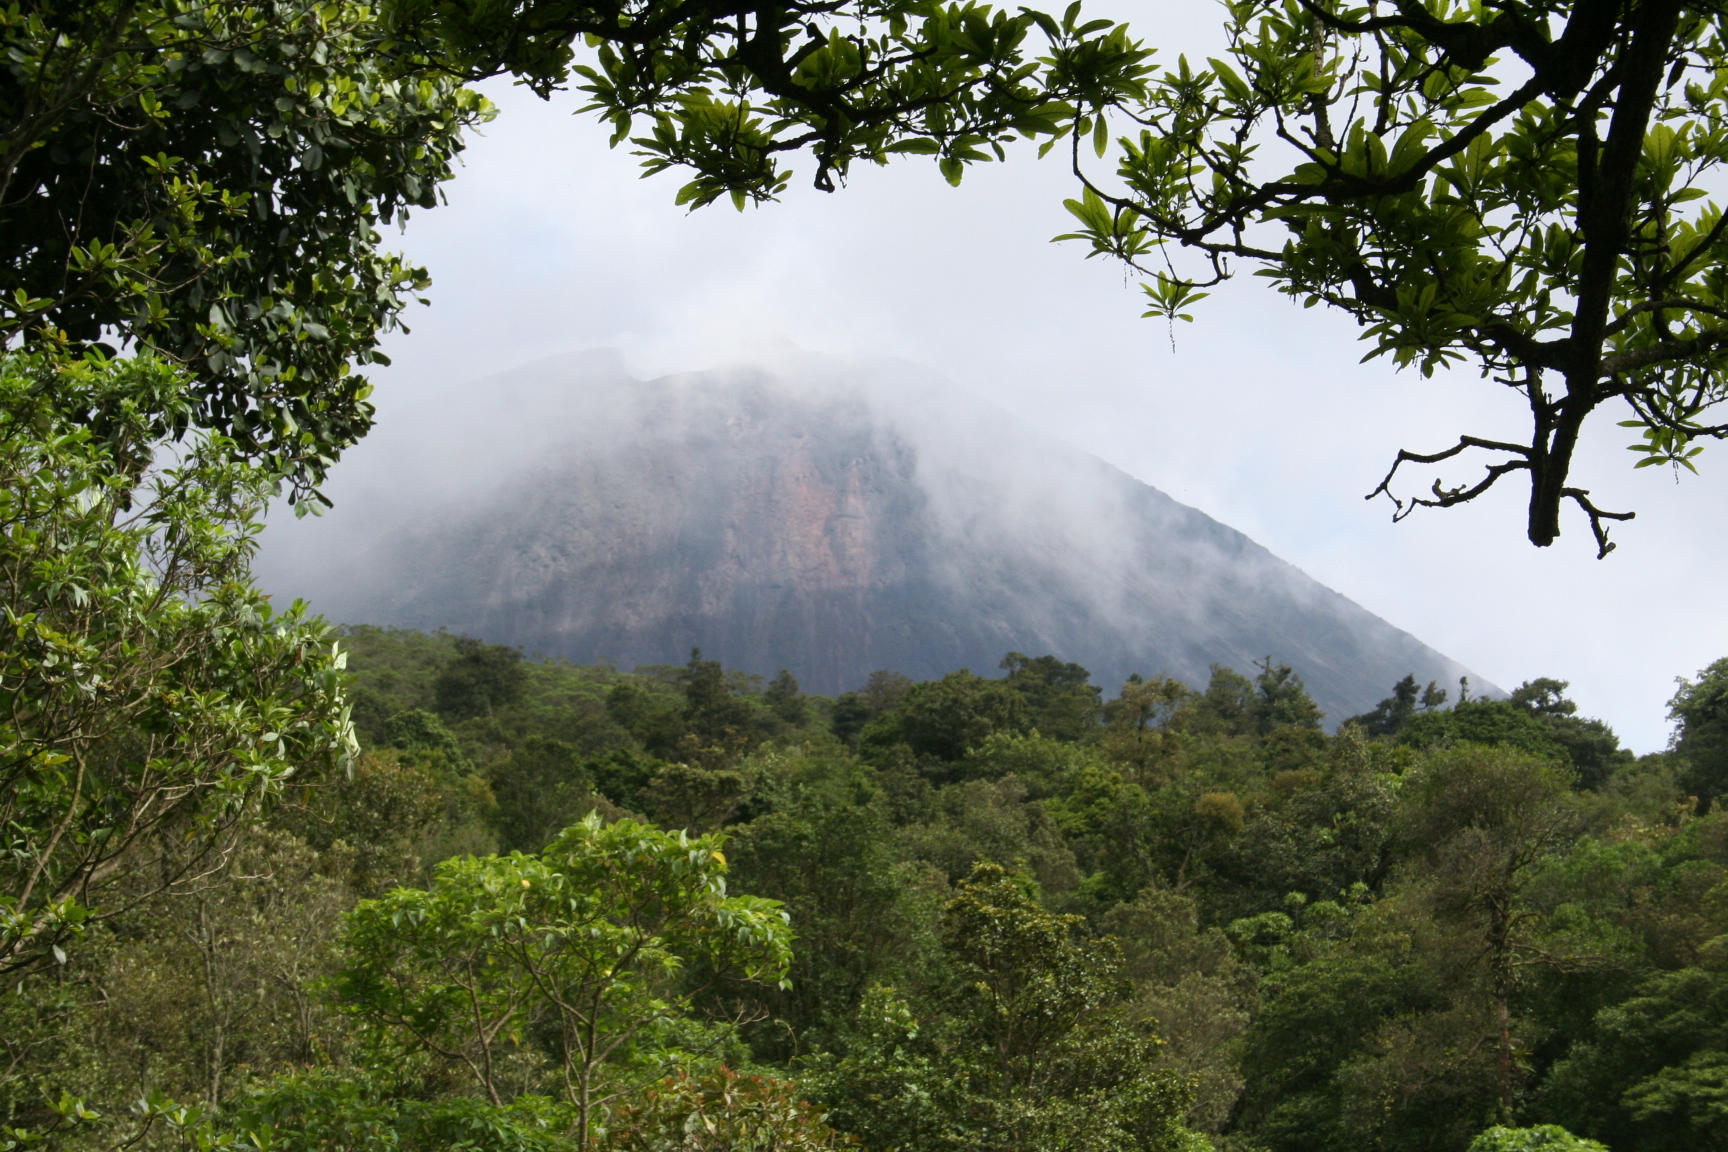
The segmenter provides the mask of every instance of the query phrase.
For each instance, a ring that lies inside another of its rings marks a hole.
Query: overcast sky
[[[1024,150],[1006,164],[975,167],[956,190],[917,160],[854,173],[849,187],[831,196],[809,190],[807,164],[783,203],[740,214],[718,205],[690,215],[674,206],[675,173],[642,181],[627,150],[608,151],[603,127],[573,116],[576,99],[542,102],[503,83],[486,87],[503,112],[471,145],[446,207],[416,215],[394,244],[432,270],[432,307],[410,309],[412,333],[389,341],[394,366],[376,373],[381,418],[415,399],[557,351],[619,347],[640,375],[746,360],[752,347],[786,341],[810,350],[900,356],[922,363],[1251,536],[1321,580],[1506,688],[1543,674],[1570,680],[1584,712],[1605,718],[1640,752],[1663,746],[1674,680],[1728,654],[1728,540],[1720,527],[1728,499],[1728,444],[1706,450],[1699,479],[1654,468],[1633,473],[1619,412],[1602,412],[1573,475],[1604,508],[1636,508],[1638,520],[1613,529],[1620,550],[1599,563],[1585,522],[1569,510],[1557,545],[1537,551],[1523,539],[1524,489],[1512,484],[1471,506],[1390,523],[1390,505],[1364,502],[1400,446],[1433,451],[1462,433],[1524,435],[1522,399],[1467,372],[1428,381],[1371,361],[1343,317],[1298,307],[1247,276],[1197,306],[1193,325],[1147,321],[1120,269],[1048,240],[1069,226],[1060,201],[1072,192],[1059,165]],[[1212,5],[1190,0],[1119,8],[1174,52],[1216,52]]]

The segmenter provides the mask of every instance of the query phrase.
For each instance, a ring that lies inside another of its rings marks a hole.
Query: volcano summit
[[[1169,674],[1202,686],[1214,662],[1247,671],[1264,655],[1294,666],[1333,721],[1370,708],[1405,673],[1450,684],[1467,670],[1274,556],[1242,534],[907,364],[798,355],[768,366],[634,380],[611,353],[589,353],[524,366],[397,414],[342,460],[327,490],[337,506],[323,518],[272,518],[256,570],[272,592],[305,597],[330,619],[462,632],[579,662],[682,663],[693,645],[729,666],[766,675],[788,667],[810,691],[831,694],[858,685],[878,667],[928,679],[966,665],[988,675],[1008,650],[1083,663],[1108,692],[1131,673]]]

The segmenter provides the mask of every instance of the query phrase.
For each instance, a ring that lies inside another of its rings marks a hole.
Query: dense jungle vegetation
[[[1728,810],[1712,803],[1728,781],[1728,660],[1716,663],[1675,697],[1673,750],[1634,758],[1602,723],[1578,716],[1560,681],[1537,679],[1498,701],[1404,680],[1377,709],[1328,733],[1296,674],[1268,659],[1251,679],[1221,666],[1199,691],[1165,678],[1132,679],[1108,700],[1077,665],[1010,652],[994,679],[963,671],[920,684],[887,670],[835,700],[806,696],[787,673],[765,683],[693,654],[684,667],[580,667],[449,635],[352,626],[343,630],[360,751],[348,765],[293,778],[256,825],[195,884],[162,890],[156,858],[113,884],[133,913],[85,931],[71,954],[26,976],[0,1010],[7,1121],[93,1147],[137,1131],[136,1099],[199,1109],[179,1121],[285,1148],[578,1148],[580,1130],[610,1147],[1139,1148],[1460,1150],[1501,1124],[1479,1147],[1580,1146],[1553,1124],[1621,1150],[1728,1146],[1719,1100],[1728,1057]]]

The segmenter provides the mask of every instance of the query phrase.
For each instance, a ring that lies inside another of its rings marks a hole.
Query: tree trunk
[[[1528,535],[1534,545],[1545,548],[1561,535],[1559,519],[1565,484],[1583,420],[1595,406],[1594,380],[1576,379],[1569,374],[1567,381],[1568,395],[1550,436],[1545,437],[1540,429],[1533,446],[1539,453],[1531,458],[1532,472]]]
[[[1580,193],[1577,221],[1584,245],[1566,379],[1567,391],[1550,438],[1543,435],[1541,412],[1531,455],[1532,487],[1528,534],[1535,546],[1548,547],[1560,535],[1559,516],[1565,484],[1582,422],[1598,404],[1602,353],[1620,261],[1629,243],[1636,188],[1637,165],[1679,20],[1680,0],[1645,0],[1631,19],[1632,37],[1617,65],[1622,74],[1606,140],[1597,146],[1594,112],[1579,121]],[[1619,6],[1606,4],[1600,7],[1604,16]]]

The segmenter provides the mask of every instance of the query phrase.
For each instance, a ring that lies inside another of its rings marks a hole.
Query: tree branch
[[[1589,518],[1592,530],[1598,545],[1598,559],[1603,559],[1618,546],[1608,540],[1608,530],[1603,520],[1629,521],[1635,518],[1635,512],[1609,512],[1598,509],[1588,498],[1589,491],[1575,488],[1563,488],[1560,495],[1564,498],[1571,498],[1584,510]]]
[[[1401,449],[1391,468],[1377,487],[1363,498],[1368,501],[1383,494],[1393,501],[1396,509],[1393,521],[1402,520],[1418,507],[1449,507],[1472,500],[1487,490],[1504,475],[1515,471],[1532,469],[1532,451],[1528,446],[1461,435],[1458,445],[1435,454],[1420,454]],[[1511,453],[1523,458],[1489,466],[1485,478],[1472,487],[1442,488],[1440,479],[1436,478],[1432,486],[1432,497],[1413,496],[1406,500],[1396,497],[1389,489],[1397,470],[1405,463],[1438,463],[1454,457],[1471,448]]]
[[[1629,351],[1602,358],[1599,373],[1600,377],[1608,377],[1662,363],[1694,357],[1718,348],[1728,341],[1728,329],[1704,334],[1691,339],[1666,341],[1656,345]]]

